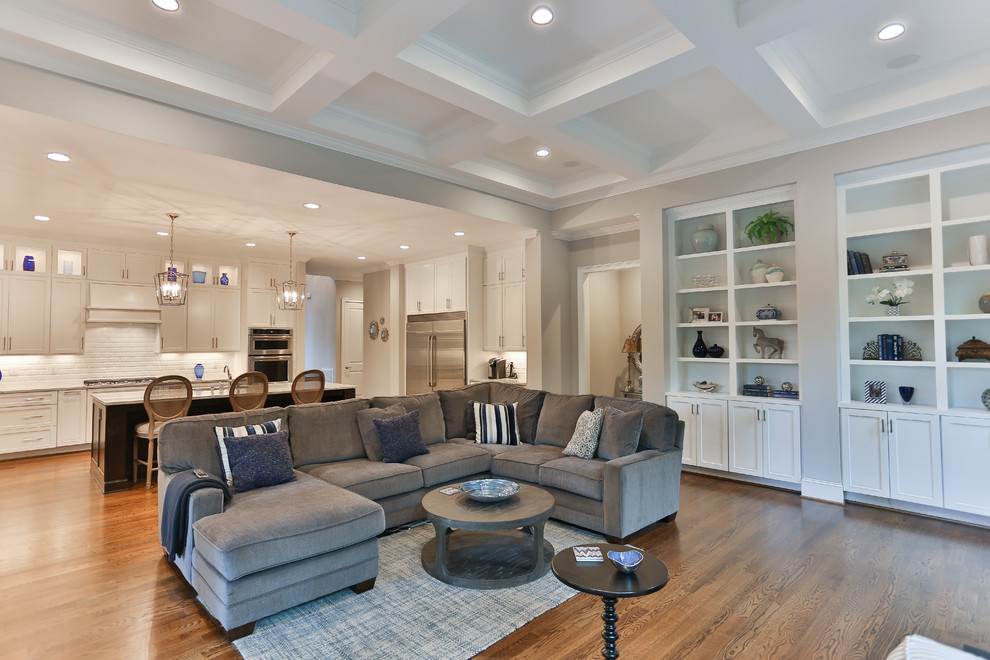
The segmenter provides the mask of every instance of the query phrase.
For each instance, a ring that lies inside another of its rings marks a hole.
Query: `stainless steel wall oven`
[[[267,376],[270,382],[279,382],[291,380],[293,372],[292,368],[293,338],[291,329],[259,328],[250,328],[248,335],[248,370],[262,372]]]

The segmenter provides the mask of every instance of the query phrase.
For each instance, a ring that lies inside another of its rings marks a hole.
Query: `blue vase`
[[[26,255],[23,260],[23,270],[26,272],[31,272],[35,271],[35,261],[32,255]]]
[[[697,339],[692,349],[692,353],[694,357],[699,358],[704,358],[707,354],[707,347],[702,337],[702,331],[698,329],[697,334]]]
[[[202,379],[205,371],[203,364],[197,363],[194,368],[194,373],[197,379]]]
[[[220,279],[220,284],[223,286],[228,286],[229,282],[229,277],[228,279],[227,273],[222,273],[222,275]]]
[[[898,389],[901,398],[905,405],[910,405],[912,402],[915,389],[914,387],[906,386],[900,386]]]
[[[757,320],[775,320],[779,319],[781,315],[779,309],[774,307],[770,304],[767,305],[758,309],[756,315]]]

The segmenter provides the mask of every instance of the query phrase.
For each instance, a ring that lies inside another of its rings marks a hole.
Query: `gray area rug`
[[[470,658],[541,614],[579,593],[561,584],[550,571],[541,579],[520,587],[492,590],[475,590],[450,586],[427,575],[419,562],[422,546],[433,537],[433,526],[428,524],[380,538],[380,566],[375,588],[360,595],[346,589],[259,621],[253,634],[234,643],[245,659],[344,658],[348,659],[457,660]],[[601,536],[550,520],[545,527],[545,536],[558,552],[569,546],[602,541]]]

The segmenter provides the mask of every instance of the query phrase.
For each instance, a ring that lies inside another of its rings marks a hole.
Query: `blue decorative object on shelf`
[[[2,379],[2,371],[0,371],[0,379]]]
[[[716,344],[714,344],[707,348],[707,353],[709,357],[716,358],[721,358],[724,353],[724,349]]]
[[[697,339],[692,349],[693,356],[697,358],[704,358],[707,354],[707,347],[702,337],[702,330],[697,330]]]
[[[229,279],[227,273],[222,273],[220,280],[220,284],[223,286],[228,286],[229,284]]]
[[[757,320],[778,320],[781,315],[780,310],[770,304],[768,304],[757,310],[756,315]]]
[[[35,262],[34,257],[30,255],[26,255],[23,260],[23,270],[26,272],[31,272],[35,271]]]
[[[915,387],[905,386],[900,386],[898,389],[900,396],[902,400],[905,405],[910,405],[912,402],[915,390]]]
[[[192,273],[194,283],[201,284],[205,283],[206,279],[206,271],[193,270]]]
[[[197,363],[194,368],[194,373],[197,379],[202,379],[205,371],[203,364]]]
[[[693,248],[695,253],[701,253],[714,251],[716,247],[718,239],[718,234],[712,225],[704,225],[694,231],[691,238]]]

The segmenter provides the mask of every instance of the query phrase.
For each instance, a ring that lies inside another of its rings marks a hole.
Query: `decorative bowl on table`
[[[608,551],[607,556],[618,571],[626,573],[634,573],[645,557],[642,553],[636,550],[628,550],[623,552],[613,551]]]
[[[521,491],[518,483],[504,479],[480,479],[462,483],[459,487],[459,491],[474,500],[482,502],[499,502],[507,499]]]

